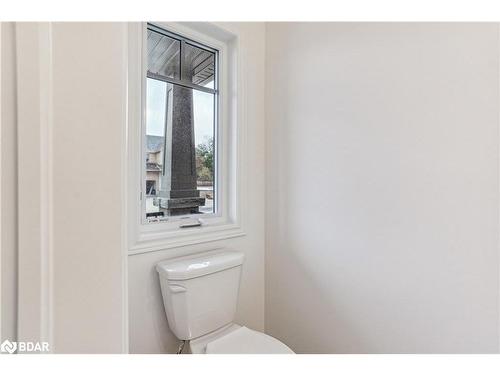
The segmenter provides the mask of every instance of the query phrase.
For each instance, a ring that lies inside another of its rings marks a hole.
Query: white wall
[[[498,173],[499,33],[497,24],[273,24],[267,26],[266,53],[267,169],[266,330],[281,339],[298,352],[335,353],[469,353],[498,351],[499,293],[498,219],[499,199]]]
[[[92,353],[121,352],[125,341],[123,306],[124,246],[122,235],[123,197],[122,154],[126,122],[126,24],[112,23],[57,23],[53,29],[53,82],[54,103],[53,153],[54,167],[53,172],[54,204],[53,211],[54,233],[54,316],[55,326],[54,333],[55,347],[60,352]]]
[[[17,23],[16,27],[17,83],[18,186],[12,179],[13,189],[17,191],[18,227],[18,311],[14,329],[20,340],[49,340],[52,353],[119,353],[126,349],[125,298],[125,245],[123,239],[124,190],[122,161],[126,124],[126,24],[110,23]]]
[[[158,276],[154,268],[158,261],[177,256],[199,252],[218,247],[233,248],[244,252],[246,256],[242,276],[238,309],[236,322],[263,331],[264,325],[264,214],[265,207],[264,180],[265,131],[264,126],[264,62],[265,28],[263,23],[220,24],[220,26],[240,36],[239,52],[243,71],[245,110],[247,118],[246,148],[250,151],[245,155],[247,176],[245,176],[247,194],[243,221],[246,236],[223,241],[160,251],[144,254],[129,256],[129,327],[130,333],[129,349],[131,353],[171,353],[177,350],[179,342],[169,330],[161,296]]]
[[[0,236],[1,240],[0,247],[0,289],[0,342],[5,339],[16,340],[17,336],[16,326],[17,310],[17,194],[16,186],[17,180],[17,146],[16,113],[15,39],[15,27],[14,23],[0,22],[1,46],[0,76],[1,80],[0,93],[1,103],[0,134],[1,166],[0,209],[1,217]]]

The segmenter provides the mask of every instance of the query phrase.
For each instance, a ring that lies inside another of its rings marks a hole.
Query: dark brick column
[[[205,198],[201,198],[197,186],[196,163],[196,153],[194,131],[193,96],[192,89],[176,85],[166,85],[171,87],[167,95],[166,131],[165,138],[164,173],[161,177],[159,196],[160,209],[168,215],[183,215],[199,212],[199,207],[205,205]]]

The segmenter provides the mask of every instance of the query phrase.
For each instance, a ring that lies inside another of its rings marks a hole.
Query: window
[[[145,129],[143,151],[144,155],[143,164],[144,172],[142,178],[143,216],[145,223],[155,223],[193,215],[200,217],[217,213],[218,190],[216,184],[218,109],[218,51],[214,49],[154,25],[148,23],[146,41],[147,67],[145,107]]]
[[[146,180],[146,194],[149,195],[156,195],[156,191],[155,187],[156,185],[156,181],[152,180]]]
[[[127,101],[127,146],[124,152],[124,181],[127,185],[127,213],[128,228],[126,234],[130,255],[237,237],[245,235],[242,215],[245,192],[246,119],[245,112],[246,105],[243,80],[250,72],[244,59],[240,59],[241,35],[219,25],[206,22],[194,23],[157,22],[152,23],[129,23],[128,28]]]

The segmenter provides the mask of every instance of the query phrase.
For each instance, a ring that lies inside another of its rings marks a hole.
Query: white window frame
[[[216,144],[215,192],[217,205],[215,214],[195,214],[169,218],[167,222],[147,223],[144,219],[144,206],[143,184],[145,187],[145,170],[143,161],[145,140],[145,114],[147,58],[146,49],[147,23],[134,23],[129,26],[128,106],[127,177],[128,203],[127,207],[129,248],[129,254],[143,253],[199,243],[220,240],[244,235],[241,219],[242,199],[243,154],[245,127],[243,115],[242,86],[240,75],[238,52],[238,36],[209,23],[179,23],[151,22],[156,26],[212,48],[218,50],[218,117],[215,140]],[[180,224],[197,220],[203,224],[198,227],[180,228]]]

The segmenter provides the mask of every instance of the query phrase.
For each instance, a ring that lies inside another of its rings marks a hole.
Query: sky
[[[147,126],[146,133],[149,135],[164,136],[165,113],[166,91],[166,83],[161,81],[151,79],[147,78],[147,107],[146,120]],[[195,144],[205,143],[208,138],[213,137],[213,94],[203,92],[193,89],[194,124],[195,130]]]

